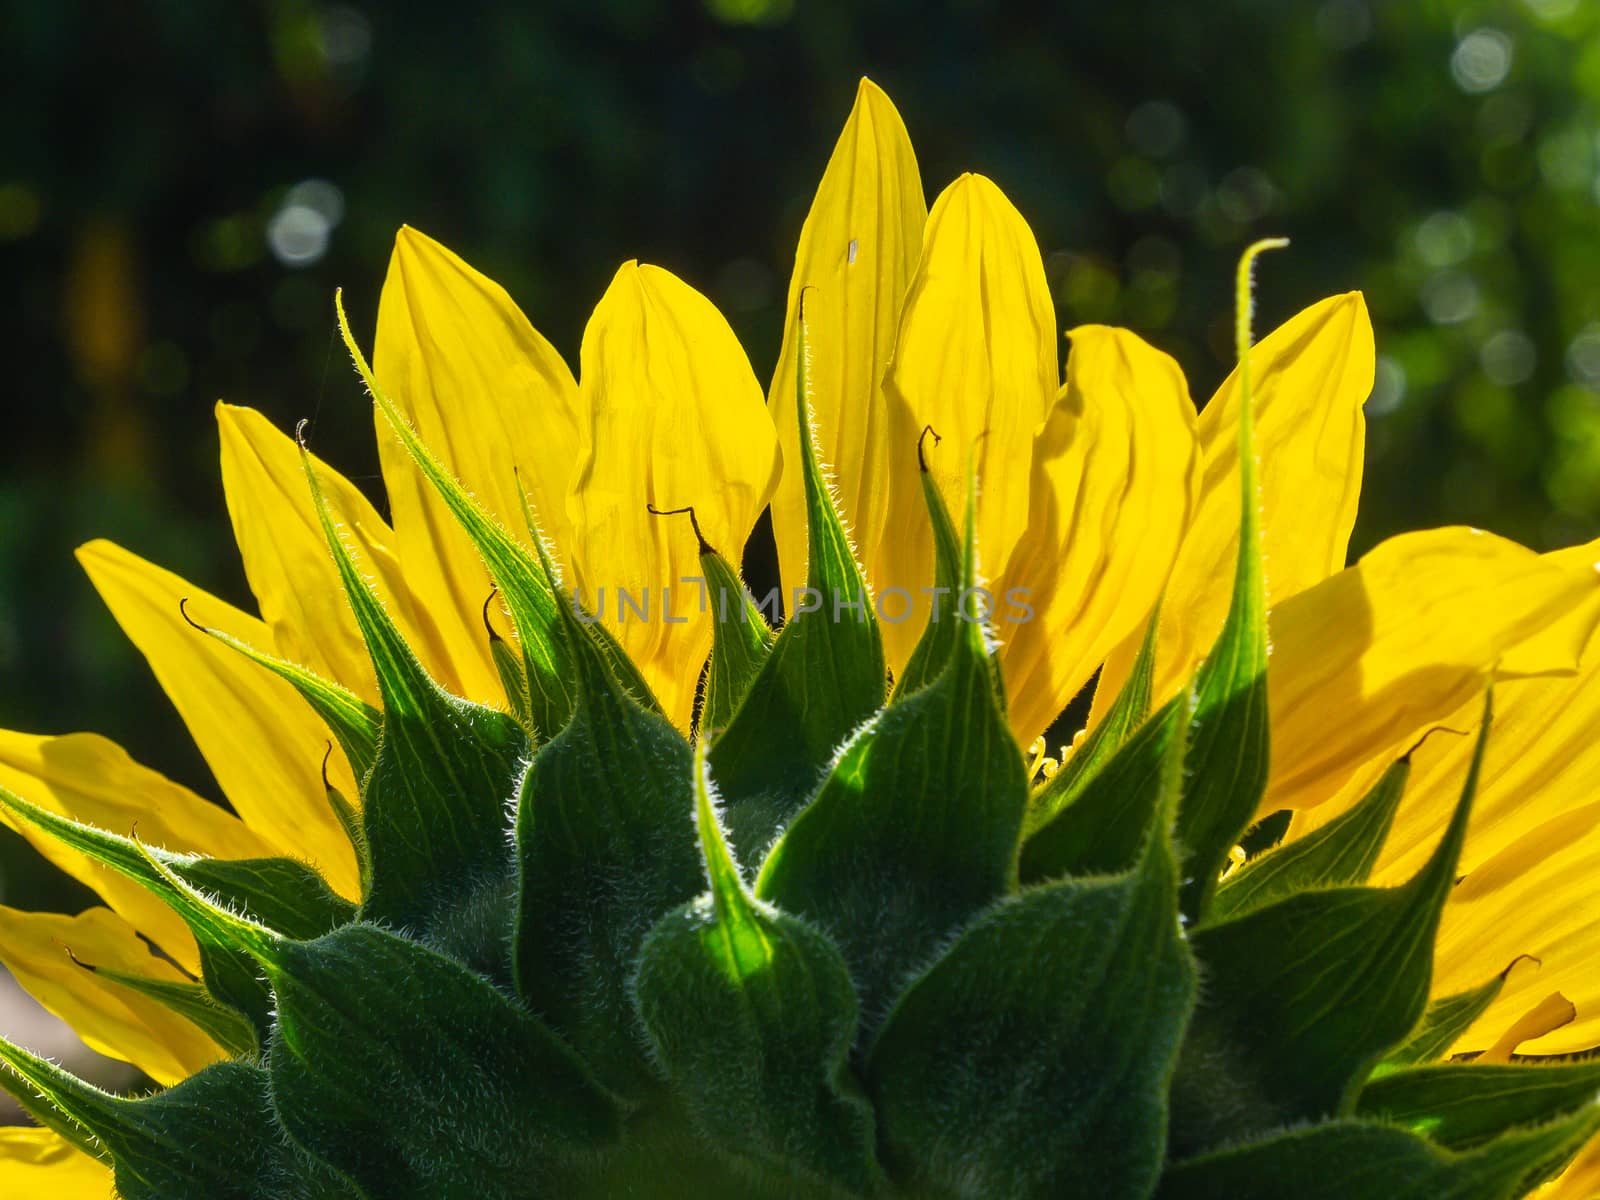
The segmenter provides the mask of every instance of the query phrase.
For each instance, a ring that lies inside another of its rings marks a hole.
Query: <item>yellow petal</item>
[[[380,305],[374,355],[375,375],[437,457],[508,530],[531,546],[518,489],[519,474],[544,531],[564,554],[569,533],[564,494],[579,450],[578,389],[566,364],[500,287],[442,246],[413,229],[403,228],[397,237]],[[416,600],[433,624],[447,663],[430,663],[446,688],[480,702],[503,703],[506,697],[478,614],[493,585],[476,551],[380,414],[377,419],[380,460],[393,518],[400,562]]]
[[[141,841],[171,850],[234,859],[260,857],[276,850],[234,816],[131,759],[119,745],[93,734],[48,737],[0,730],[0,785],[39,807],[125,836],[136,828]],[[167,905],[137,883],[92,861],[22,821],[13,826],[53,863],[100,894],[114,910],[192,972],[198,969],[198,955],[186,927]],[[0,808],[0,818],[11,820]]]
[[[1519,954],[1535,956],[1541,967],[1512,972],[1493,1005],[1456,1046],[1457,1051],[1484,1050],[1541,998],[1560,990],[1578,1008],[1573,1025],[1538,1036],[1529,1049],[1536,1053],[1558,1053],[1600,1043],[1600,974],[1592,966],[1600,956],[1600,806],[1595,803],[1593,782],[1600,774],[1600,742],[1593,734],[1600,717],[1600,639],[1590,634],[1600,610],[1600,596],[1591,599],[1507,652],[1501,664],[1526,672],[1558,664],[1582,646],[1577,672],[1569,676],[1501,680],[1495,689],[1495,711],[1459,872],[1464,877],[1444,910],[1436,958],[1434,995],[1459,991],[1501,970]],[[1440,837],[1467,773],[1474,739],[1444,730],[1474,731],[1482,703],[1476,695],[1437,722],[1442,727],[1413,751],[1407,790],[1372,878],[1380,884],[1396,885],[1416,872]],[[1329,802],[1298,814],[1290,836],[1303,836],[1344,811],[1360,797],[1360,780],[1354,780]],[[1581,571],[1600,556],[1600,541],[1543,556],[1548,565]]]
[[[930,424],[943,440],[928,462],[951,512],[964,508],[969,453],[978,448],[977,550],[981,572],[993,577],[1004,566],[1028,521],[1029,490],[1026,472],[1035,437],[1058,391],[1056,320],[1037,244],[1021,215],[997,187],[981,175],[963,175],[938,197],[925,228],[922,256],[905,301],[892,362],[885,384],[889,407],[889,511],[876,571],[879,590],[902,587],[917,599],[913,619],[882,625],[890,669],[899,671],[915,647],[929,611],[920,590],[933,584],[933,538],[919,482],[918,439],[922,427]]]
[[[1549,561],[1516,544],[1477,530],[1449,528],[1402,535],[1383,543],[1354,566],[1276,606],[1268,615],[1272,646],[1268,675],[1272,736],[1271,770],[1262,812],[1311,807],[1337,797],[1342,788],[1368,783],[1428,725],[1450,716],[1480,692],[1487,675],[1511,649],[1593,599],[1600,579],[1592,569]],[[1573,636],[1546,649],[1545,670],[1573,670],[1587,636]]]
[[[1564,618],[1511,649],[1501,661],[1495,696],[1495,711],[1460,866],[1461,874],[1470,874],[1489,857],[1523,839],[1552,819],[1591,799],[1592,781],[1600,775],[1600,742],[1592,734],[1600,720],[1600,640],[1590,635],[1600,614],[1600,596],[1595,596]],[[1480,700],[1476,697],[1438,722],[1443,727],[1413,751],[1405,798],[1383,847],[1375,874],[1396,883],[1417,871],[1441,836],[1455,805],[1472,756],[1474,739],[1444,731],[1472,731],[1480,718]],[[1294,835],[1304,835],[1349,808],[1360,796],[1353,783],[1295,823]],[[1557,678],[1504,679],[1509,667],[1546,668],[1571,656],[1575,645],[1582,647],[1576,674]],[[1581,569],[1600,555],[1600,541],[1589,546],[1543,556],[1547,563]]]
[[[737,562],[753,524],[772,493],[780,467],[775,434],[755,376],[732,330],[709,300],[665,270],[629,262],[618,271],[585,330],[581,356],[584,444],[566,503],[573,526],[572,556],[583,601],[604,615],[673,721],[686,728],[712,635],[711,614],[702,611],[698,546],[682,519],[659,518],[646,510],[693,506],[705,538],[730,561]],[[619,620],[620,590],[649,609],[645,617],[625,606]]]
[[[1033,447],[1029,520],[995,589],[1003,671],[1013,728],[1024,746],[1041,733],[1092,675],[1111,648],[1138,630],[1166,582],[1200,485],[1194,409],[1178,364],[1128,331],[1090,325],[1072,331],[1066,382]]]
[[[1523,1044],[1548,1034],[1576,1019],[1576,1008],[1561,992],[1552,992],[1511,1025],[1494,1044],[1477,1056],[1475,1061],[1481,1063],[1508,1063]]]
[[[216,410],[221,438],[222,477],[228,508],[246,574],[278,654],[344,685],[375,705],[379,702],[374,672],[351,609],[340,601],[341,586],[308,486],[298,447],[256,410],[219,403]],[[355,547],[383,601],[431,667],[439,657],[411,627],[411,599],[399,573],[392,531],[356,487],[321,461],[314,459],[322,489],[337,524]]]
[[[99,976],[72,961],[68,950],[83,964],[170,982],[185,981],[181,972],[153,954],[132,926],[107,908],[92,908],[76,916],[44,912],[27,912],[0,905],[0,960],[20,984],[47,1010],[73,1028],[88,1046],[103,1054],[133,1064],[167,1087],[225,1057],[223,1051],[195,1026],[157,1002]]]
[[[191,619],[264,649],[274,646],[265,624],[110,542],[94,541],[78,549],[78,558],[125,633],[143,654],[184,721],[227,798],[244,822],[278,853],[306,860],[322,872],[332,888],[349,897],[360,895],[357,868],[351,844],[327,802],[320,766],[331,737],[326,727],[291,685],[186,623],[178,604],[186,596]],[[335,780],[350,795],[357,794],[348,767],[337,752],[333,758],[344,778]],[[343,603],[331,595],[327,603]]]
[[[1536,1200],[1593,1200],[1600,1195],[1600,1133],[1591,1138],[1560,1176],[1529,1194]]]
[[[1574,1005],[1573,1019],[1521,1044],[1520,1053],[1563,1054],[1589,1049],[1600,1042],[1600,912],[1595,895],[1600,874],[1600,804],[1590,802],[1573,807],[1478,864],[1454,890],[1443,912],[1436,945],[1433,990],[1437,996],[1465,990],[1467,978],[1483,979],[1488,962],[1503,964],[1522,953],[1539,960],[1539,970],[1513,973],[1490,1008],[1457,1043],[1458,1052],[1490,1047],[1519,1017],[1555,991]]]
[[[40,1127],[0,1126],[0,1195],[18,1199],[47,1197],[51,1200],[109,1200],[112,1195],[112,1172],[106,1165],[80,1151],[54,1132]]]
[[[1362,295],[1348,293],[1313,304],[1260,341],[1250,354],[1262,515],[1266,590],[1269,608],[1298,594],[1343,567],[1360,491],[1364,442],[1363,405],[1371,390],[1375,364],[1373,333]],[[1183,686],[1219,635],[1230,601],[1229,587],[1238,551],[1240,489],[1237,454],[1238,374],[1236,369],[1200,413],[1198,434],[1204,466],[1200,500],[1171,577],[1162,611],[1153,695],[1158,703]],[[1108,661],[1098,684],[1091,721],[1098,719],[1120,689],[1137,654],[1138,632],[1123,642]]]
[[[927,210],[912,146],[899,114],[883,91],[863,78],[848,119],[831,156],[802,230],[789,290],[786,328],[769,401],[786,465],[800,462],[796,402],[795,326],[802,289],[809,289],[805,297],[812,392],[809,414],[819,458],[829,469],[839,507],[873,586],[889,586],[874,573],[888,511],[891,451],[882,381],[893,348],[901,304],[920,255]],[[785,470],[772,501],[772,518],[785,592],[805,585],[808,549],[806,509],[800,471]]]

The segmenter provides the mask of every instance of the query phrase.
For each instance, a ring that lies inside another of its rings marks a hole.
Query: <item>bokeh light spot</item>
[[[1510,71],[1513,60],[1513,43],[1510,37],[1501,31],[1490,28],[1479,28],[1465,35],[1458,43],[1451,57],[1450,68],[1456,83],[1463,91],[1474,94],[1492,91],[1504,82]]]

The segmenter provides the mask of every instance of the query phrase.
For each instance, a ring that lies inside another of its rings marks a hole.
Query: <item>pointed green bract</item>
[[[1229,921],[1199,928],[1190,941],[1207,974],[1205,998],[1197,1011],[1174,1084],[1174,1128],[1185,1129],[1184,1155],[1208,1148],[1226,1137],[1344,1113],[1373,1066],[1406,1038],[1424,1011],[1431,977],[1433,945],[1441,910],[1452,886],[1488,735],[1491,701],[1486,696],[1484,721],[1463,793],[1443,838],[1425,866],[1405,886],[1389,889],[1346,887],[1300,892]]]
[[[928,624],[895,684],[895,698],[906,695],[928,685],[948,661],[960,633],[961,614],[957,609],[962,586],[963,539],[952,521],[936,482],[927,466],[924,441],[930,436],[939,441],[938,434],[929,427],[923,430],[918,446],[921,485],[932,528],[935,564],[934,605]]]
[[[1493,1003],[1502,989],[1514,962],[1506,970],[1479,987],[1438,999],[1429,1004],[1421,1020],[1404,1043],[1388,1053],[1373,1071],[1372,1079],[1406,1066],[1432,1062],[1444,1057],[1455,1043]]]
[[[663,717],[640,706],[616,682],[597,647],[577,634],[577,617],[562,612],[572,631],[577,685],[577,703],[567,728],[539,750],[523,782],[516,812],[516,857],[518,872],[512,969],[519,996],[579,1048],[608,1086],[630,1096],[654,1086],[629,989],[633,966],[646,934],[662,915],[700,892],[703,879],[692,823],[691,749],[680,733]]]
[[[197,629],[227,646],[281,678],[295,688],[333,733],[358,780],[364,777],[373,764],[383,715],[347,689],[287,660],[268,654],[221,630],[199,625],[189,618],[185,604],[180,604],[184,617]]]
[[[515,538],[484,511],[426,448],[403,415],[379,385],[350,330],[341,300],[336,297],[337,315],[345,343],[377,407],[410,456],[473,543],[509,607],[517,627],[529,697],[529,714],[540,738],[551,738],[568,720],[573,702],[569,655],[560,640],[558,610],[562,603],[557,587],[538,562]]]
[[[749,860],[757,861],[775,835],[814,791],[839,745],[884,702],[886,678],[884,655],[871,597],[819,466],[811,431],[807,328],[802,307],[797,329],[799,370],[797,376],[801,460],[809,528],[808,601],[816,600],[816,607],[792,612],[728,726],[711,748],[712,766],[726,805],[726,821],[735,847]]]
[[[1375,866],[1404,792],[1410,769],[1409,757],[1393,763],[1363,799],[1346,813],[1307,836],[1278,847],[1249,862],[1223,881],[1206,916],[1210,922],[1222,921],[1252,911],[1295,892],[1313,888],[1365,882]]]
[[[1176,1165],[1164,1175],[1155,1200],[1363,1200],[1510,1200],[1523,1196],[1575,1152],[1600,1124],[1600,1109],[1591,1109],[1543,1127],[1511,1132],[1474,1151],[1459,1155],[1440,1149],[1416,1134],[1371,1122],[1347,1120],[1329,1122],[1238,1145]]]
[[[1198,919],[1206,910],[1231,847],[1253,819],[1267,783],[1270,741],[1267,688],[1268,639],[1250,379],[1250,273],[1257,254],[1287,244],[1283,239],[1265,239],[1250,246],[1240,260],[1238,274],[1237,349],[1240,386],[1238,444],[1241,491],[1239,551],[1230,608],[1219,637],[1195,678],[1195,713],[1184,802],[1178,818],[1178,839],[1186,857],[1182,907],[1189,919]]]
[[[971,612],[964,613],[948,659],[933,683],[897,700],[860,729],[838,755],[820,789],[771,850],[756,884],[759,897],[822,926],[841,945],[862,997],[865,1027],[872,1030],[913,968],[966,921],[1015,886],[1017,841],[1027,797],[1026,769],[999,706],[982,622]],[[969,587],[975,573],[975,551],[970,526],[962,578]]]
[[[775,636],[733,568],[710,545],[703,545],[700,557],[708,601],[714,614],[715,628],[713,647],[706,678],[704,701],[698,725],[704,731],[720,731],[731,721],[771,653]]]
[[[506,694],[508,706],[513,716],[531,731],[538,732],[531,705],[531,693],[524,658],[494,628],[488,615],[496,591],[484,602],[483,621],[488,638],[493,662]]]
[[[846,1066],[857,1025],[857,999],[843,959],[828,937],[810,925],[760,904],[749,894],[727,846],[714,808],[702,748],[696,755],[696,822],[711,892],[663,917],[643,945],[636,987],[639,1013],[670,1085],[682,1099],[703,1136],[729,1157],[792,1187],[842,1188],[854,1195],[871,1195],[881,1180],[875,1159],[872,1109]]]
[[[508,714],[450,696],[430,678],[359,571],[331,519],[309,456],[301,452],[325,535],[376,672],[384,706],[383,734],[363,792],[363,826],[372,875],[360,910],[365,918],[423,928],[449,918],[449,909],[510,881],[504,830],[504,801],[525,769],[531,746],[527,732]]]
[[[1184,738],[1192,702],[1186,692],[1169,702],[1083,783],[1067,805],[1023,844],[1019,870],[1024,884],[1072,876],[1125,871],[1136,855],[1161,800],[1165,766],[1174,745]]]
[[[1030,837],[1076,801],[1101,771],[1145,723],[1150,712],[1160,611],[1159,604],[1148,622],[1140,649],[1127,679],[1113,704],[1102,719],[1062,763],[1056,774],[1032,794],[1025,824],[1026,835]]]
[[[264,1043],[270,1026],[271,997],[248,950],[229,927],[216,924],[206,906],[196,906],[184,889],[203,888],[224,905],[288,936],[315,937],[354,917],[354,907],[333,893],[312,869],[288,859],[241,860],[229,861],[174,854],[50,813],[0,788],[0,803],[60,842],[144,886],[180,914],[197,940],[205,986],[215,1000],[242,1014],[253,1027],[257,1040]]]
[[[1600,1061],[1567,1064],[1523,1065],[1459,1063],[1427,1065],[1399,1071],[1365,1086],[1355,1107],[1356,1114],[1407,1128],[1446,1148],[1465,1149],[1491,1140],[1507,1128],[1542,1124],[1571,1114],[1600,1101]]]
[[[1180,728],[1163,761],[1161,796],[1148,822],[1143,848],[1131,871],[1112,877],[1045,885],[1002,900],[976,919],[899,999],[867,1055],[868,1083],[879,1110],[889,1162],[914,1195],[1100,1200],[1147,1195],[1161,1172],[1167,1124],[1165,1094],[1195,993],[1195,967],[1173,916],[1178,888],[1177,866],[1168,831],[1181,779],[1184,731]]]
[[[74,954],[73,961],[99,978],[116,984],[160,1004],[189,1021],[204,1032],[232,1058],[254,1055],[258,1048],[257,1034],[252,1024],[236,1011],[215,1001],[202,984],[164,978],[155,978],[117,970],[78,960]]]
[[[137,1100],[113,1096],[82,1082],[37,1056],[0,1041],[0,1061],[44,1098],[58,1116],[91,1135],[98,1150],[114,1160],[117,1193],[124,1200],[274,1200],[292,1196],[306,1200],[360,1200],[361,1194],[324,1164],[314,1162],[287,1144],[272,1126],[266,1077],[261,1068],[241,1062],[221,1062],[154,1096]]]

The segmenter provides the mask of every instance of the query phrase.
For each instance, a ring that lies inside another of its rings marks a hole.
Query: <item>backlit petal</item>
[[[758,383],[733,332],[710,301],[664,269],[628,262],[619,270],[586,327],[581,358],[585,440],[567,502],[573,526],[572,557],[583,602],[603,613],[673,721],[687,727],[700,672],[712,642],[712,615],[702,611],[698,544],[682,519],[657,518],[646,510],[693,506],[707,541],[731,561],[738,561],[749,532],[772,492],[780,468],[776,438]],[[624,592],[648,612],[618,606]]]
[[[1552,561],[1504,539],[1471,529],[1448,528],[1398,536],[1380,545],[1353,566],[1275,607],[1269,614],[1272,649],[1268,674],[1272,729],[1271,772],[1262,812],[1315,806],[1335,798],[1342,788],[1367,785],[1430,724],[1447,718],[1479,694],[1487,675],[1508,651],[1594,599],[1600,580],[1592,569]],[[1574,626],[1567,637],[1545,646],[1542,661],[1525,654],[1524,668],[1568,672],[1576,666],[1588,631]]]
[[[51,1200],[109,1200],[112,1194],[112,1174],[110,1168],[78,1150],[59,1135],[44,1128],[29,1126],[0,1126],[0,1195],[11,1197],[47,1197]]]
[[[380,306],[374,354],[375,375],[434,454],[509,531],[531,546],[518,490],[519,474],[544,531],[564,553],[569,532],[563,497],[579,448],[578,390],[569,368],[500,287],[422,233],[404,227],[397,237]],[[493,585],[475,550],[380,414],[377,419],[380,459],[393,518],[400,561],[418,603],[434,623],[449,665],[431,663],[444,686],[474,700],[501,704],[505,696],[478,613]]]
[[[45,912],[26,912],[0,905],[0,960],[19,982],[47,1010],[72,1027],[88,1046],[106,1055],[135,1065],[161,1084],[170,1085],[225,1057],[223,1051],[194,1025],[157,1002],[101,977],[72,961],[68,950],[83,964],[170,982],[185,981],[181,971],[154,955],[132,926],[106,908],[92,908],[76,916]]]
[[[1009,717],[1020,741],[1028,745],[1079,691],[1112,647],[1138,629],[1165,584],[1184,532],[1199,484],[1194,409],[1178,364],[1126,330],[1090,325],[1072,331],[1066,383],[1035,442],[1030,479],[1032,493],[1027,525],[995,590],[1001,662],[1009,696]]]
[[[819,457],[831,474],[837,501],[872,585],[881,584],[876,569],[889,500],[891,447],[881,380],[891,357],[902,301],[920,255],[927,209],[912,147],[901,118],[885,93],[863,78],[853,108],[831,156],[802,230],[789,292],[786,330],[769,400],[786,465],[800,462],[796,405],[795,326],[802,289],[808,289],[805,299],[812,385],[810,415]],[[800,471],[785,470],[772,501],[772,518],[785,590],[806,584],[807,522]]]
[[[91,733],[49,737],[0,730],[0,785],[39,807],[125,836],[134,831],[148,844],[180,852],[235,859],[259,857],[275,849],[233,815],[136,762],[114,743]],[[167,905],[137,883],[94,862],[23,821],[13,826],[53,863],[100,894],[116,912],[192,972],[198,969],[198,955],[186,926]]]
[[[1443,913],[1437,941],[1433,992],[1439,996],[1462,990],[1465,978],[1483,979],[1486,963],[1502,967],[1520,953],[1537,957],[1540,969],[1514,973],[1488,1010],[1457,1043],[1458,1052],[1491,1046],[1514,1021],[1556,991],[1573,1004],[1573,1019],[1521,1044],[1520,1053],[1559,1054],[1588,1050],[1600,1042],[1600,909],[1595,902],[1596,881],[1600,879],[1600,803],[1575,804],[1528,834],[1480,861],[1453,891]]]
[[[337,572],[315,510],[298,447],[256,410],[219,403],[216,410],[221,438],[223,485],[234,532],[248,580],[279,654],[353,690],[370,703],[379,703],[370,659],[348,604],[328,602],[341,594]],[[393,532],[357,488],[321,461],[314,459],[322,488],[337,524],[358,552],[385,603],[428,661],[440,657],[411,627],[411,599],[399,575]]]
[[[1529,1194],[1537,1200],[1593,1200],[1600,1195],[1600,1134],[1592,1137],[1560,1176]]]
[[[1600,744],[1593,732],[1600,719],[1600,638],[1593,637],[1600,597],[1595,597],[1507,652],[1500,667],[1526,673],[1557,663],[1583,646],[1576,675],[1502,680],[1495,688],[1495,713],[1459,870],[1462,878],[1443,914],[1432,992],[1442,996],[1501,971],[1516,955],[1536,956],[1541,966],[1512,972],[1494,1003],[1457,1045],[1457,1051],[1484,1050],[1543,998],[1558,991],[1576,1005],[1574,1022],[1528,1043],[1525,1053],[1562,1053],[1600,1043],[1600,975],[1592,966],[1600,956],[1600,911],[1592,901],[1600,867],[1600,808],[1594,801],[1600,781]],[[1481,698],[1473,697],[1437,722],[1441,727],[1413,751],[1407,789],[1373,876],[1377,883],[1396,885],[1418,870],[1443,832],[1469,766],[1473,740],[1443,730],[1472,731],[1480,717]],[[1297,815],[1290,836],[1303,836],[1345,811],[1362,793],[1357,777],[1326,803]],[[1543,556],[1547,563],[1581,571],[1600,557],[1600,542]]]
[[[883,625],[886,655],[893,670],[903,666],[919,638],[928,610],[919,590],[933,584],[932,532],[918,482],[918,436],[930,424],[943,440],[928,461],[951,512],[963,510],[969,454],[976,448],[979,491],[977,523],[979,570],[990,577],[1000,572],[1027,523],[1030,498],[1027,471],[1036,434],[1057,394],[1059,383],[1056,320],[1037,243],[1019,212],[993,183],[980,175],[963,175],[941,194],[929,215],[920,262],[906,298],[886,388],[891,416],[888,432],[890,507],[877,574],[878,588],[903,587],[919,600],[914,619]]]
[[[327,802],[320,768],[331,735],[293,687],[222,643],[191,627],[180,613],[179,602],[186,596],[191,619],[261,648],[273,647],[269,629],[261,622],[112,543],[97,540],[78,548],[79,560],[126,635],[142,653],[184,721],[227,798],[244,822],[279,853],[305,860],[321,870],[332,888],[349,897],[360,894],[354,851]],[[358,794],[348,768],[335,752],[336,783],[348,795]]]
[[[1252,350],[1251,361],[1267,599],[1269,608],[1299,593],[1343,567],[1360,491],[1364,442],[1363,405],[1371,390],[1375,364],[1373,333],[1362,295],[1347,293],[1314,304],[1262,339]],[[1200,500],[1171,577],[1163,606],[1153,694],[1158,704],[1189,679],[1220,633],[1230,600],[1229,588],[1218,583],[1232,578],[1238,550],[1240,488],[1237,455],[1238,375],[1235,369],[1200,414],[1197,431],[1204,465]],[[1138,651],[1138,630],[1112,654],[1098,683],[1092,720],[1097,719],[1118,693]]]

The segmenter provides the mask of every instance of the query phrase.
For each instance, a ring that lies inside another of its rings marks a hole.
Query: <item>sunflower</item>
[[[1430,1171],[1503,1171],[1455,1195],[1518,1195],[1577,1155],[1549,1195],[1600,1193],[1585,1054],[1600,1044],[1600,739],[1599,542],[1543,555],[1476,529],[1401,534],[1347,566],[1374,365],[1373,333],[1359,293],[1320,300],[1265,336],[1198,412],[1177,363],[1127,330],[1087,325],[1061,333],[1034,236],[994,182],[962,175],[928,207],[906,128],[885,94],[864,80],[800,234],[782,354],[767,394],[712,302],[661,267],[624,263],[592,312],[574,373],[499,287],[421,232],[400,231],[383,289],[370,371],[389,521],[352,484],[254,411],[219,403],[222,482],[257,617],[106,541],[81,546],[78,560],[186,723],[230,808],[215,806],[94,735],[0,733],[0,817],[106,902],[74,917],[0,908],[0,962],[95,1049],[136,1066],[170,1097],[217,1097],[271,1058],[270,1097],[249,1110],[295,1153],[229,1192],[207,1174],[224,1134],[88,1090],[7,1042],[0,1052],[39,1127],[0,1129],[0,1184],[9,1195],[127,1194],[218,1195],[560,1195],[573,1151],[526,1193],[423,1140],[520,1162],[470,1096],[445,1095],[395,1134],[368,1123],[361,1022],[424,1020],[422,1054],[467,1071],[442,1027],[494,1009],[565,1101],[507,1092],[578,1143],[677,1088],[655,1120],[737,1130],[715,1154],[681,1140],[609,1168],[616,1194],[649,1194],[667,1152],[734,1160],[734,1179],[789,1178],[861,1195],[912,1179],[939,1195],[1079,1194],[1026,1156],[1025,1126],[999,1121],[995,1147],[962,1142],[1003,1108],[978,1072],[945,1126],[917,1108],[950,1074],[932,1053],[964,987],[1000,1022],[1025,985],[1012,967],[1104,950],[1022,922],[1029,904],[1122,905],[1115,929],[1162,970],[1126,1013],[1141,1087],[1082,1102],[1142,1152],[1105,1167],[1096,1195],[1192,1194],[1289,1176],[1226,1147],[1325,1115],[1352,1139],[1327,1170],[1387,1161],[1389,1135],[1411,1130]],[[1238,1001],[1280,1060],[1308,1037],[1307,1075],[1341,1033],[1273,953],[1272,923],[1340,891],[1379,906],[1435,889],[1405,912],[1426,935],[1395,1030],[1336,1070],[1335,1102],[1285,1103],[1271,1080],[1234,1114],[1214,1088],[1230,1027],[1194,1021],[1196,957],[1219,1006],[1249,991],[1224,968],[1259,957],[1265,992]],[[1466,1056],[1484,1067],[1554,1056],[1524,1109],[1463,1132],[1419,1063]],[[753,1063],[794,1071],[724,1086],[721,1035],[699,1027],[729,979],[745,990]],[[777,596],[745,593],[733,565],[769,506],[782,579]],[[1041,1063],[1098,1056],[1118,1013],[1072,1034],[1021,1024]],[[1052,754],[1042,735],[1092,685],[1087,730]],[[918,826],[945,756],[961,771],[953,813]],[[435,983],[404,1012],[407,945],[425,946]],[[513,899],[499,874],[509,803],[520,856]],[[1312,1164],[1326,1127],[1279,1137]],[[1189,929],[1137,917],[1158,893]],[[682,818],[641,834],[657,799]],[[539,808],[569,787],[606,800]],[[1180,873],[1160,814],[1176,816]],[[296,1124],[293,1095],[325,1105]],[[1225,816],[1191,816],[1212,792]]]

